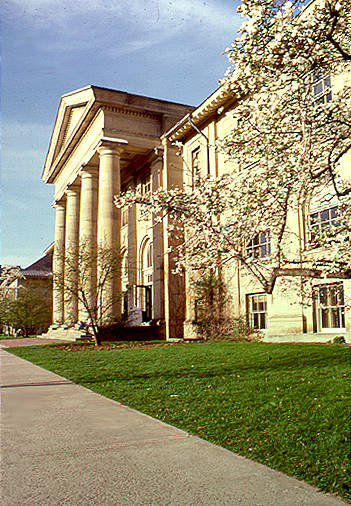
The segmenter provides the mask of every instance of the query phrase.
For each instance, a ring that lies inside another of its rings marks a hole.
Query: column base
[[[193,322],[192,320],[185,320],[184,323],[184,339],[188,340],[195,339],[193,340],[198,340],[199,338],[197,327]]]

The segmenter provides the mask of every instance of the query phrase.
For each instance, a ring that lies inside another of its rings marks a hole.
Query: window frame
[[[323,73],[319,71],[314,71],[311,76],[311,83],[313,98],[313,104],[324,104],[328,103],[332,101],[332,95],[331,76],[327,73]],[[316,87],[321,86],[321,91],[316,94]]]
[[[258,330],[262,332],[266,332],[268,327],[268,298],[266,292],[258,292],[246,295],[247,316],[247,321],[249,325],[252,329]],[[264,304],[263,310],[254,310],[254,299],[264,298],[263,302],[259,300],[255,304]],[[255,315],[257,315],[257,320],[258,326],[256,326],[255,321]],[[262,326],[262,319],[264,322],[264,326]]]
[[[195,147],[197,148],[192,149],[191,154],[191,187],[193,191],[195,187],[198,183],[200,178],[201,170],[201,162],[200,158],[201,152],[200,146]]]
[[[122,252],[121,270],[121,274],[122,290],[125,291],[127,290],[129,281],[129,264],[128,251],[127,249]]]
[[[143,196],[148,195],[152,193],[151,182],[151,175],[144,177],[141,182],[141,193]]]
[[[316,319],[317,326],[316,331],[322,333],[335,333],[336,331],[341,332],[346,331],[346,317],[345,312],[346,308],[344,299],[345,295],[344,285],[342,281],[338,281],[336,282],[318,284],[314,286],[314,315]],[[335,293],[326,293],[326,300],[327,304],[321,302],[321,290],[327,290],[332,288],[340,291]],[[330,324],[335,317],[340,322],[340,326],[324,326],[324,322],[326,321]],[[333,297],[336,297],[336,303],[333,304]]]
[[[318,243],[318,235],[322,233],[323,229],[327,229],[330,227],[336,227],[340,225],[339,221],[340,217],[339,205],[335,205],[331,207],[321,207],[320,209],[314,210],[314,212],[309,211],[309,241]],[[323,213],[328,213],[328,216],[323,217]],[[336,215],[332,216],[332,211],[334,211]]]
[[[147,241],[143,248],[142,257],[142,284],[146,286],[152,286],[153,282],[153,245],[152,241]]]
[[[270,230],[263,232],[259,232],[249,241],[247,243],[245,248],[246,252],[246,257],[249,258],[261,259],[268,258],[271,254],[271,243]],[[267,251],[263,254],[263,248]],[[264,235],[265,240],[261,240]]]

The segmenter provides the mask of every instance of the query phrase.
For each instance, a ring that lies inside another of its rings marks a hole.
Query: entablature
[[[135,156],[144,156],[160,145],[160,140],[164,127],[174,120],[175,123],[185,112],[193,109],[193,107],[107,89],[91,86],[63,96],[61,100],[50,144],[42,177],[45,182],[57,184],[58,180],[63,180],[67,181],[71,179],[83,163],[97,163],[95,152],[95,146],[103,137],[121,138],[127,141],[128,145],[121,159],[122,167],[128,165]],[[64,186],[60,181],[59,187]]]

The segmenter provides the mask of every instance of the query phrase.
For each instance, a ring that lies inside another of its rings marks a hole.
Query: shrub
[[[2,297],[0,301],[0,323],[4,326],[10,327],[19,335],[29,336],[31,334],[36,334],[46,331],[51,322],[51,302],[48,298],[46,292],[36,289],[20,288],[15,298],[11,296]]]
[[[258,331],[250,327],[245,317],[243,316],[236,317],[228,316],[228,305],[230,298],[224,283],[217,274],[211,272],[203,277],[195,285],[195,322],[199,337],[205,340],[224,341],[228,340],[245,341],[258,341],[262,336]]]
[[[342,336],[337,336],[332,340],[333,344],[342,344],[346,342],[344,337]]]

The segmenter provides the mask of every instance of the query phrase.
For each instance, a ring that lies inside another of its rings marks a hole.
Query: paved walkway
[[[3,480],[1,505],[5,506],[98,505],[185,505],[296,506],[329,506],[346,504],[336,498],[322,494],[312,487],[262,465],[253,462],[161,422],[99,395],[4,351],[0,350],[2,381],[2,444]]]
[[[0,348],[6,348],[20,346],[31,346],[36,345],[58,343],[62,343],[66,341],[62,340],[54,339],[49,339],[37,337],[34,337],[30,338],[18,338],[4,339],[0,340]]]

